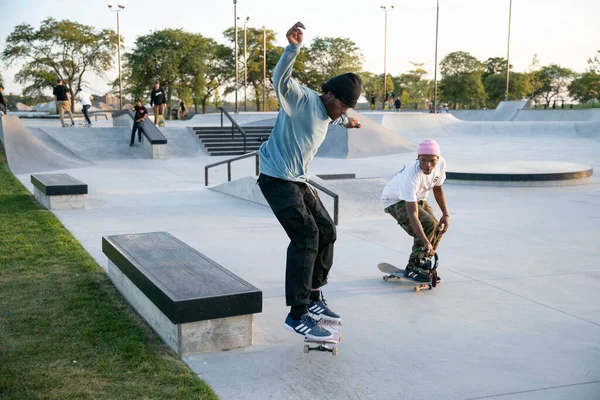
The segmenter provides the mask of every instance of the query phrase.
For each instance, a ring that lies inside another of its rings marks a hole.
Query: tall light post
[[[119,86],[119,110],[123,109],[122,108],[122,97],[123,99],[122,92],[123,92],[122,87],[121,64],[121,55],[120,49],[121,45],[119,13],[124,10],[126,4],[126,0],[117,0],[117,9],[113,11],[113,0],[108,0],[108,8],[112,11],[117,13],[117,38],[118,60],[118,64]]]
[[[263,25],[263,97],[263,112],[266,111],[266,26]]]
[[[434,113],[437,113],[437,73],[438,65],[437,61],[438,53],[438,37],[439,15],[439,0],[437,0],[436,21],[436,33],[435,50],[434,73],[434,90],[433,107]]]
[[[234,39],[235,55],[235,113],[239,113],[238,104],[238,87],[239,65],[238,54],[238,40],[237,17],[237,0],[233,0],[234,8],[234,27],[235,35]]]
[[[384,35],[384,78],[383,76],[384,82],[384,100],[387,93],[387,64],[386,60],[387,46],[387,14],[393,10],[394,6],[390,6],[380,6],[380,7],[385,14]],[[384,110],[385,108],[385,103],[384,105]]]
[[[247,24],[250,18],[248,15],[243,23],[244,25],[244,111],[247,111]]]
[[[508,34],[507,53],[506,82],[505,101],[508,101],[509,88],[510,66],[510,44],[511,24],[512,4],[512,0],[510,0],[509,7],[509,13]]]

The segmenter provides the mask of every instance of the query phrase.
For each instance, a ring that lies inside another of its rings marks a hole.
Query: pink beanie
[[[434,155],[440,157],[441,155],[439,144],[434,140],[432,139],[425,139],[419,144],[418,149],[418,155]]]

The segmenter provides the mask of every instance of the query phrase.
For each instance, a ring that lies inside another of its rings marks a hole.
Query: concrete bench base
[[[49,210],[58,210],[81,209],[85,208],[86,202],[86,195],[54,195],[50,196],[43,193],[36,187],[34,187],[34,196],[39,203],[45,208]]]
[[[108,273],[110,278],[115,286],[123,296],[157,333],[169,347],[182,356],[190,354],[230,349],[249,346],[253,345],[253,332],[254,318],[252,314],[186,323],[174,324],[146,296],[113,262],[108,260]]]
[[[167,153],[166,144],[151,144],[151,153],[152,159],[166,159],[167,157]]]

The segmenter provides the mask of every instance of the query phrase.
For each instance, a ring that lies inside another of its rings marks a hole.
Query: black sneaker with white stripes
[[[314,319],[311,315],[307,313],[302,316],[300,320],[295,320],[288,314],[284,324],[284,328],[293,332],[299,333],[309,339],[317,341],[322,340],[331,340],[333,336],[332,332],[320,325],[318,321]]]
[[[413,280],[417,282],[424,282],[426,283],[431,281],[431,274],[419,268],[411,267],[407,267],[404,272],[404,277]]]
[[[311,302],[308,307],[308,311],[313,315],[315,319],[320,320],[322,319],[325,320],[337,322],[341,322],[341,318],[338,314],[334,312],[328,307],[326,302],[324,298],[320,299],[322,300]]]

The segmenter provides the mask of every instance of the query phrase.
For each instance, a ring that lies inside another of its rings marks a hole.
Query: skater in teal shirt
[[[325,138],[330,124],[338,124],[350,128],[360,128],[360,122],[345,115],[348,109],[355,107],[361,92],[362,82],[358,75],[350,73],[335,76],[322,85],[322,95],[292,80],[292,68],[303,40],[304,25],[298,21],[286,34],[289,43],[274,70],[273,82],[280,108],[271,136],[260,148],[260,175],[258,181],[262,193],[290,239],[287,255],[286,272],[286,304],[292,308],[284,323],[285,328],[313,340],[326,340],[332,337],[332,333],[317,323],[321,319],[341,323],[341,317],[330,309],[321,294],[321,287],[327,283],[327,277],[333,263],[333,248],[336,237],[335,225],[315,191],[307,182],[309,177],[308,166]]]

